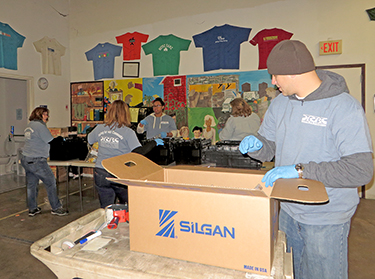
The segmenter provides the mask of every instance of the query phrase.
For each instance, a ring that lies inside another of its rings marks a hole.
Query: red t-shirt
[[[258,69],[266,69],[267,67],[266,63],[268,58],[269,54],[275,45],[281,41],[290,39],[294,34],[277,28],[272,29],[264,29],[258,32],[249,42],[254,46],[258,44],[259,54],[259,64]]]
[[[116,37],[117,41],[117,43],[122,43],[123,45],[123,60],[135,60],[140,59],[141,48],[141,44],[143,41],[143,43],[147,42],[149,35],[144,34],[137,32],[129,33],[131,32],[129,32],[122,35]]]

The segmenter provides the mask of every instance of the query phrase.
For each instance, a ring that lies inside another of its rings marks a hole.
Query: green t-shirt
[[[169,35],[161,35],[149,42],[143,45],[142,47],[146,55],[151,53],[153,58],[153,66],[154,76],[167,75],[179,75],[180,51],[187,51],[191,42],[191,40],[182,39],[171,34]]]

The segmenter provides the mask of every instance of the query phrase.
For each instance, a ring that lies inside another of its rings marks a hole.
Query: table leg
[[[80,199],[81,211],[83,211],[83,200],[82,185],[81,172],[81,168],[82,167],[78,166],[78,170],[79,188]]]
[[[66,209],[68,212],[69,204],[69,166],[66,166],[66,172],[67,176],[66,183]]]
[[[59,185],[58,176],[59,178],[58,166],[56,166],[56,187],[58,197],[59,195]]]

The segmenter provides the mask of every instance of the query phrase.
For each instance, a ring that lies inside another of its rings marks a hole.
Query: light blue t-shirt
[[[53,140],[53,137],[50,132],[45,123],[41,119],[36,121],[30,121],[27,128],[24,131],[25,143],[22,154],[25,156],[34,158],[38,157],[49,158],[49,153],[50,147],[49,142]]]
[[[227,121],[223,129],[219,135],[220,140],[228,140],[239,141],[243,140],[246,136],[251,135],[257,135],[257,132],[260,126],[260,118],[256,113],[252,113],[251,115],[246,117],[240,116],[235,117],[231,115]]]
[[[99,168],[103,168],[101,163],[105,159],[129,153],[136,148],[141,146],[141,145],[134,131],[127,127],[116,128],[110,129],[109,126],[105,126],[105,124],[99,124],[93,131],[89,133],[88,138],[88,143],[93,145],[96,141],[99,144],[98,155],[95,166]]]
[[[100,43],[92,49],[86,52],[85,54],[88,61],[93,61],[94,73],[94,79],[97,80],[104,78],[114,78],[114,65],[116,56],[120,56],[122,48],[121,46],[117,46],[109,43],[100,44]]]

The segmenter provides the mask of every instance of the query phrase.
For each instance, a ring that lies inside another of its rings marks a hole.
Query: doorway
[[[1,165],[0,193],[2,191],[10,190],[7,188],[20,187],[25,185],[24,178],[18,176],[20,175],[24,175],[22,170],[19,170],[18,157],[19,150],[24,146],[24,130],[27,126],[29,113],[30,113],[33,106],[33,93],[32,91],[33,77],[15,75],[0,73],[0,95],[1,99],[0,104],[0,115],[1,119],[0,124],[0,156],[5,157],[11,152],[17,159],[8,162],[13,162],[14,165]],[[14,132],[13,143],[5,145],[5,143],[9,138],[12,126],[14,126]],[[2,175],[10,173],[9,175]]]
[[[357,99],[360,103],[366,112],[366,96],[365,87],[366,81],[365,68],[365,64],[346,64],[344,65],[335,65],[321,66],[317,66],[316,69],[323,69],[332,71],[342,75],[345,79],[351,95]],[[366,196],[366,185],[360,186],[360,196],[365,199]]]

